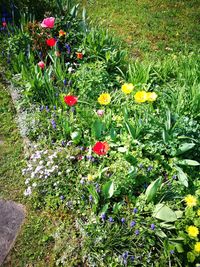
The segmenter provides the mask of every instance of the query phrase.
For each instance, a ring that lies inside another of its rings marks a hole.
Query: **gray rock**
[[[0,267],[3,262],[12,247],[14,243],[21,226],[24,220],[25,216],[25,210],[23,206],[14,202],[2,200],[0,198]]]

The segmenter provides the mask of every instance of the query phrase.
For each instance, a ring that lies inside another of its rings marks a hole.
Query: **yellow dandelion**
[[[93,181],[94,179],[94,177],[90,174],[88,174],[87,179],[89,181]]]
[[[134,87],[132,83],[126,83],[122,85],[121,89],[123,93],[128,94],[129,94],[133,91]]]
[[[194,247],[194,251],[198,253],[200,253],[200,242],[197,242]]]
[[[189,226],[187,229],[188,235],[191,237],[197,237],[199,233],[199,231],[197,227],[193,226]]]
[[[111,101],[111,97],[109,93],[104,93],[100,95],[98,99],[98,102],[102,105],[108,105]]]
[[[134,96],[135,102],[138,103],[143,103],[147,101],[147,93],[144,91],[138,91]]]
[[[158,95],[154,92],[147,92],[147,100],[151,102],[155,101],[157,99]]]
[[[191,195],[187,195],[184,199],[186,203],[186,204],[188,207],[192,207],[197,205],[197,201],[196,197]]]

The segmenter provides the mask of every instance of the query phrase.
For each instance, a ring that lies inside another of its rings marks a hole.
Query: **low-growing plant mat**
[[[186,47],[190,49],[195,49],[199,42],[200,30],[199,24],[200,4],[199,0],[183,1],[164,0],[166,1],[156,0],[152,1],[148,0],[123,0],[125,1],[113,0],[106,1],[98,0],[79,0],[78,2],[83,4],[86,8],[88,16],[94,23],[97,22],[110,31],[112,31],[118,36],[122,38],[128,45],[132,54],[136,56],[142,56],[147,55],[150,57],[162,57],[167,53],[173,53],[182,50]]]
[[[26,210],[27,212],[24,224],[13,248],[3,264],[4,267],[31,266],[54,266],[55,263],[53,249],[54,243],[52,235],[56,230],[59,225],[61,217],[64,219],[62,213],[62,208],[56,211],[57,212],[35,210],[32,204],[28,204],[23,196],[23,191],[25,190],[24,181],[21,175],[21,170],[23,166],[23,161],[24,157],[23,152],[23,146],[21,138],[15,122],[16,115],[14,107],[11,101],[11,98],[4,84],[0,83],[0,119],[1,123],[0,132],[0,198],[2,199],[13,200],[26,206]],[[68,242],[74,242],[74,247],[78,248],[76,236],[73,232],[72,219],[69,215],[65,215],[69,224],[70,237],[73,236]]]

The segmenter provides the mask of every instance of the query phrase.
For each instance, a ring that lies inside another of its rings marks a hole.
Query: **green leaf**
[[[130,122],[126,121],[125,122],[125,126],[127,130],[127,131],[132,137],[134,140],[136,137],[136,135],[135,130],[133,126]]]
[[[127,161],[133,166],[137,164],[137,159],[133,156],[131,154],[127,154],[125,157],[126,161]]]
[[[113,213],[118,213],[122,207],[122,204],[120,203],[115,203],[113,206]]]
[[[194,262],[196,257],[194,253],[190,252],[188,252],[187,255],[188,262],[194,263],[192,262]]]
[[[162,178],[161,177],[157,179],[150,184],[147,188],[145,194],[147,203],[148,202],[150,202],[155,196],[157,192],[160,187],[162,182]]]
[[[158,228],[155,232],[156,235],[162,238],[166,238],[167,236],[162,230],[158,230]]]
[[[101,213],[106,213],[109,207],[109,203],[108,203],[104,205],[101,211]]]
[[[193,166],[199,166],[200,164],[200,163],[194,160],[186,159],[182,160],[180,160],[176,163],[180,165]]]
[[[162,222],[161,224],[160,222],[160,227],[170,230],[173,229],[175,229],[175,226],[169,223]]]
[[[180,184],[185,185],[183,186],[188,187],[188,177],[187,176],[180,167],[176,166],[175,167],[178,172],[178,174],[177,174]]]
[[[167,222],[173,222],[177,220],[177,217],[175,212],[171,209],[165,205],[163,204],[157,204],[155,207],[154,212],[153,210],[153,214],[152,216],[160,220]]]
[[[97,120],[93,123],[92,128],[92,129],[96,139],[99,139],[100,138],[104,127],[103,123],[99,120]]]
[[[116,140],[117,135],[116,131],[114,127],[111,127],[110,132],[110,136],[112,140]]]
[[[115,190],[114,186],[114,182],[113,181],[109,181],[103,185],[102,190],[103,193],[105,198],[111,198],[113,195]]]
[[[193,143],[185,143],[181,145],[177,150],[175,154],[176,156],[182,154],[191,149],[196,145]]]
[[[175,213],[177,217],[177,219],[182,217],[183,215],[183,211],[179,210],[178,210],[176,211],[175,212]]]

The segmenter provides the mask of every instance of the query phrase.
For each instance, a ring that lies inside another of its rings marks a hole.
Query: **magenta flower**
[[[42,61],[41,60],[38,64],[38,66],[42,69],[44,69],[45,65],[46,64]]]
[[[54,17],[50,17],[45,19],[44,19],[41,24],[41,27],[46,28],[53,28],[54,26],[55,18]]]
[[[103,116],[104,114],[104,110],[97,110],[97,115],[99,116]]]

